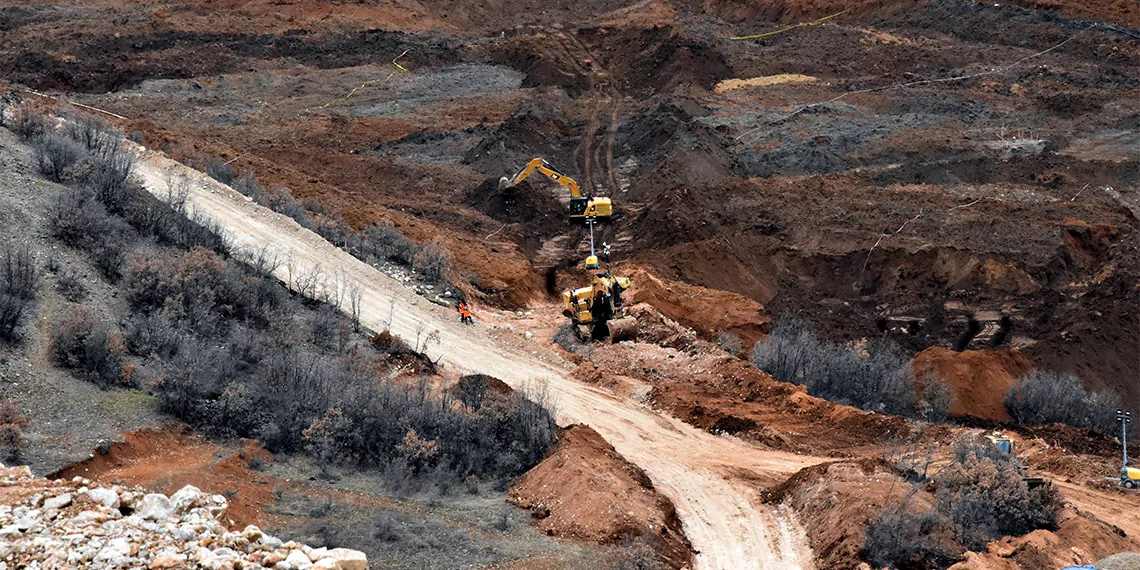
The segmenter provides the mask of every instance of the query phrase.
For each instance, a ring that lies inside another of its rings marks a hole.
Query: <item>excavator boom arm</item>
[[[581,198],[582,194],[575,180],[564,174],[559,171],[542,158],[535,158],[513,176],[500,184],[501,188],[507,188],[512,187],[522,182],[537,170],[559,184],[567,188],[570,192],[573,198]]]

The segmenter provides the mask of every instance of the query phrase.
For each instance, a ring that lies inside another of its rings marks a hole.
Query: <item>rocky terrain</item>
[[[279,570],[364,570],[369,567],[364,553],[347,549],[312,548],[295,542],[283,542],[251,525],[239,531],[226,529],[227,500],[222,495],[208,495],[189,485],[169,497],[137,488],[101,485],[77,476],[70,481],[37,479],[27,467],[0,468],[0,564],[7,568],[145,568],[154,569],[197,568],[213,570],[268,568]]]

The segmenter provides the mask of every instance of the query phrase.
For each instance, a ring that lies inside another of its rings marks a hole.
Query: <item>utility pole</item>
[[[1121,436],[1123,452],[1122,453],[1123,462],[1122,469],[1126,469],[1128,464],[1127,449],[1127,427],[1131,422],[1131,412],[1127,411],[1117,410],[1117,419],[1121,422],[1122,430],[1122,438]]]

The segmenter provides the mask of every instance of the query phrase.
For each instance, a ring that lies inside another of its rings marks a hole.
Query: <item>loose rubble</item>
[[[0,570],[12,568],[49,569],[75,568],[106,569],[118,568],[236,570],[260,568],[279,570],[364,570],[369,568],[365,554],[356,550],[316,548],[294,542],[283,542],[251,525],[240,531],[230,531],[220,522],[228,507],[224,496],[206,494],[189,484],[169,497],[132,488],[95,486],[90,480],[78,477],[68,482],[35,478],[27,466],[8,468],[0,464]]]

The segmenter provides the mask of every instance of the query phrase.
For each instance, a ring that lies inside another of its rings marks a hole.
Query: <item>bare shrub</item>
[[[366,261],[390,261],[407,266],[411,266],[415,253],[415,248],[411,243],[399,230],[389,223],[385,223],[370,226],[355,236],[350,242],[349,250],[354,255]]]
[[[34,302],[36,292],[35,288],[38,275],[38,270],[29,248],[25,245],[15,246],[6,243],[0,257],[0,340],[13,343],[19,339],[19,330]]]
[[[785,382],[805,385],[811,394],[833,401],[879,412],[915,416],[917,399],[910,369],[910,358],[896,346],[879,341],[869,342],[865,346],[852,348],[829,343],[821,339],[799,322],[789,318],[781,318],[767,338],[757,343],[753,350],[752,361],[758,368]]]
[[[0,290],[23,299],[35,299],[35,287],[39,272],[36,266],[33,255],[26,244],[15,246],[6,243],[0,257]]]
[[[426,279],[433,282],[439,282],[443,280],[446,272],[451,266],[450,253],[442,243],[432,243],[421,248],[415,255],[413,261],[413,268],[423,274]]]
[[[85,150],[82,145],[62,133],[49,133],[34,139],[32,143],[33,154],[40,172],[50,180],[61,183],[72,179],[77,173],[76,168],[86,155]]]
[[[208,161],[206,167],[205,171],[207,175],[219,182],[226,185],[231,185],[237,177],[237,174],[232,167],[218,159],[214,158]]]
[[[129,179],[134,167],[134,155],[121,147],[121,137],[109,133],[104,135],[102,147],[93,150],[90,155],[90,168],[85,175],[84,184],[92,190],[95,197],[109,212],[122,215],[126,212],[127,205],[135,198],[136,189],[130,185]]]
[[[131,354],[145,357],[158,358],[168,360],[176,354],[185,341],[185,336],[179,329],[177,324],[162,312],[134,314],[127,322],[124,331],[124,338],[127,347]]]
[[[7,397],[0,398],[0,448],[3,452],[6,459],[18,458],[20,453],[27,448],[28,444],[21,431],[31,423],[24,415]]]
[[[248,168],[240,178],[236,178],[231,184],[232,187],[251,199],[255,202],[261,204],[264,198],[262,188],[256,179],[254,168]]]
[[[20,339],[19,329],[31,307],[31,301],[0,291],[0,340],[7,342],[14,342]]]
[[[1021,468],[1014,458],[999,451],[994,447],[973,439],[964,439],[956,443],[954,460],[937,475],[939,510],[951,517],[959,541],[971,550],[982,550],[989,541],[1006,535],[1019,536],[1035,529],[1056,529],[1061,503],[1058,493],[1050,486],[1042,486],[1030,489],[1023,478]]]
[[[867,527],[862,557],[876,568],[887,567],[899,570],[932,570],[948,567],[956,558],[962,549],[954,542],[951,524],[944,516],[932,511],[912,511],[901,508],[885,512],[881,517]]]
[[[88,116],[78,116],[70,119],[66,124],[66,132],[71,139],[80,144],[89,152],[93,152],[102,150],[112,143],[117,143],[119,138],[115,130],[99,118]]]
[[[609,548],[600,558],[594,567],[600,570],[664,570],[668,567],[652,544],[652,539],[645,537],[637,537],[625,541],[619,545]]]
[[[377,514],[373,521],[373,538],[385,542],[398,542],[401,538],[401,534],[399,531],[397,522],[389,512],[382,512]]]
[[[717,334],[715,340],[718,346],[730,354],[735,355],[739,355],[743,350],[743,344],[739,336],[732,333],[722,331]]]
[[[488,377],[480,374],[474,375],[467,375],[460,378],[457,384],[458,394],[461,402],[469,411],[476,412],[480,409],[487,392],[488,384]]]
[[[1023,376],[1019,384],[1009,390],[1004,403],[1014,420],[1024,424],[1064,423],[1076,427],[1093,429],[1110,437],[1116,434],[1118,427],[1115,412],[1122,407],[1119,398],[1109,393],[1088,393],[1077,377],[1070,374],[1059,374],[1048,370],[1036,369]]]
[[[86,297],[88,293],[87,289],[83,282],[80,272],[72,266],[68,265],[60,270],[57,275],[55,287],[56,291],[66,299],[71,302],[76,303],[82,302]]]
[[[92,312],[82,306],[74,306],[55,325],[52,334],[52,349],[55,362],[60,366],[76,370],[89,380],[103,387],[130,385],[134,382],[124,373],[123,360],[126,351],[121,337],[98,319]]]
[[[948,417],[949,408],[952,402],[952,394],[950,386],[946,381],[933,374],[928,373],[923,383],[921,408],[923,412],[922,417],[928,421],[938,423],[945,422]]]
[[[10,121],[5,121],[5,125],[16,133],[25,140],[33,140],[49,132],[51,124],[47,117],[36,111],[26,104],[18,107],[12,111],[13,117]]]
[[[49,226],[54,236],[66,244],[88,252],[101,272],[110,279],[117,280],[128,251],[138,239],[138,235],[123,219],[109,214],[90,190],[79,188],[68,188],[59,194],[49,220]]]

